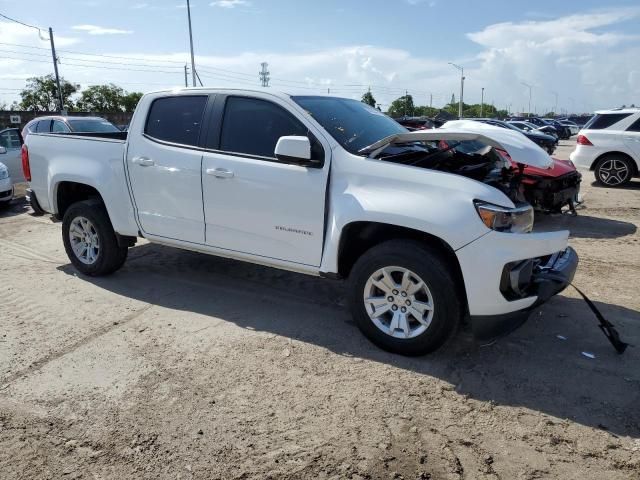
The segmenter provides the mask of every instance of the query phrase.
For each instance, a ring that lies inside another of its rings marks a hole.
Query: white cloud
[[[77,25],[72,27],[73,30],[82,31],[90,35],[107,35],[130,34],[134,31],[114,28],[107,28],[99,26],[86,24],[84,25]]]
[[[467,86],[472,91],[479,90],[483,85],[498,100],[505,103],[512,103],[514,109],[521,110],[528,100],[528,89],[520,83],[524,81],[534,84],[533,101],[538,111],[547,110],[554,106],[555,98],[553,92],[558,92],[560,107],[586,111],[637,102],[640,98],[640,85],[631,81],[640,71],[640,64],[636,61],[640,52],[640,36],[618,33],[614,29],[619,23],[640,17],[640,8],[614,8],[589,13],[572,15],[548,20],[498,23],[467,35],[469,39],[485,49],[478,55],[476,64],[465,72],[469,80]]]
[[[210,3],[210,5],[218,7],[231,9],[237,7],[246,7],[251,6],[251,2],[247,0],[217,0]]]

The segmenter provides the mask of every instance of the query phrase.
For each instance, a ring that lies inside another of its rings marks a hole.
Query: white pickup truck
[[[504,150],[517,162],[544,168],[552,163],[546,153],[519,133],[488,126],[410,132],[377,110],[355,100],[323,96],[292,96],[265,90],[201,89],[165,90],[145,95],[136,109],[127,134],[28,134],[23,152],[23,166],[31,188],[31,197],[42,209],[62,219],[63,244],[72,263],[84,275],[105,275],[120,269],[138,236],[160,244],[217,255],[312,275],[344,279],[353,315],[361,331],[378,346],[404,355],[420,355],[436,349],[450,337],[462,319],[469,316],[475,334],[485,338],[516,327],[526,319],[530,310],[566,287],[573,277],[579,259],[567,244],[568,232],[532,233],[533,210],[521,201],[517,169],[512,169],[499,152]],[[469,142],[476,142],[478,149],[469,154]],[[454,149],[464,141],[466,149]]]

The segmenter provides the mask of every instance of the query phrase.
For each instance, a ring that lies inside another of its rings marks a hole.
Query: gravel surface
[[[618,356],[603,336],[586,305],[571,288],[532,314],[530,320],[515,333],[486,346],[474,341],[466,328],[443,349],[430,356],[410,359],[384,353],[363,339],[344,308],[343,284],[143,243],[131,249],[127,265],[113,276],[95,279],[78,276],[66,258],[60,237],[60,225],[47,217],[34,217],[21,199],[0,217],[0,478],[102,479],[540,479],[640,479],[640,347]],[[624,340],[640,346],[640,181],[625,189],[604,189],[592,185],[593,175],[587,172],[583,182],[585,204],[577,216],[538,217],[538,229],[571,229],[571,244],[582,258],[575,281],[618,328]],[[571,149],[571,142],[557,152],[562,159]]]

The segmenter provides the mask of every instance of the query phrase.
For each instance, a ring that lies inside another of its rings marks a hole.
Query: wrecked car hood
[[[463,120],[449,121],[439,129],[418,131],[395,134],[384,138],[361,150],[361,153],[368,153],[370,157],[375,157],[389,145],[425,141],[460,141],[477,140],[498,149],[505,150],[515,162],[544,169],[549,168],[553,165],[553,160],[545,151],[526,137],[518,132],[478,122]]]

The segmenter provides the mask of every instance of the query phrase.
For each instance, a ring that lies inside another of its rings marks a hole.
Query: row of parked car
[[[568,119],[548,119],[533,117],[514,117],[504,120],[488,118],[475,118],[471,120],[488,124],[507,129],[517,130],[552,155],[558,144],[558,139],[565,139],[576,135],[576,148],[570,157],[572,164],[594,172],[596,180],[599,184],[609,187],[617,187],[627,185],[632,178],[640,175],[640,108],[627,108],[598,111],[582,125]],[[446,121],[421,117],[403,117],[396,120],[411,131],[441,127]]]

